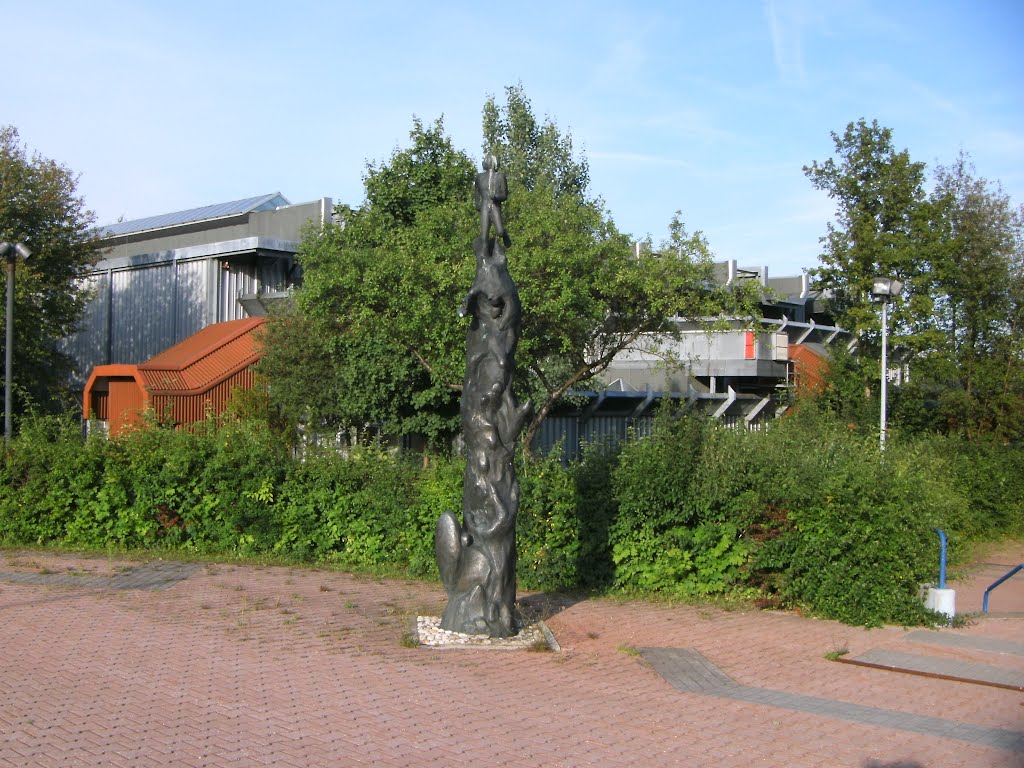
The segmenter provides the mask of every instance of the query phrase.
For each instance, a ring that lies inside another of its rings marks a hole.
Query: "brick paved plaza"
[[[423,648],[409,641],[415,616],[438,614],[445,604],[441,586],[352,576],[327,570],[186,563],[0,551],[0,766],[445,766],[852,766],[876,768],[1024,766],[1024,672],[1024,573],[991,594],[991,614],[957,630],[860,629],[791,614],[595,599],[525,597],[526,606],[542,612],[561,648],[559,652]],[[970,578],[956,585],[958,613],[979,612],[983,588],[1024,558],[1024,544],[988,553]],[[832,661],[825,657],[836,650],[853,659],[892,659],[954,676],[989,678],[1001,687],[914,675]]]

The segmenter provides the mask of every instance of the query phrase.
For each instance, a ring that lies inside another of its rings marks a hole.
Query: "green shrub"
[[[714,459],[718,453],[715,448],[725,437],[724,429],[702,416],[665,410],[657,417],[652,435],[625,445],[612,475],[612,485],[617,505],[617,515],[610,528],[611,556],[614,566],[614,585],[620,589],[661,592],[690,596],[709,595],[728,591],[738,580],[752,546],[740,536],[741,526],[729,516],[734,513],[722,503],[723,495],[714,488],[713,475],[719,471]]]
[[[925,442],[933,452],[946,458],[949,473],[952,481],[969,502],[969,511],[964,532],[971,538],[996,538],[1004,536],[1024,536],[1024,445],[1005,445],[992,441],[969,441],[948,437],[935,437]]]
[[[579,586],[589,589],[603,589],[611,586],[616,575],[612,556],[611,527],[618,514],[618,504],[613,491],[612,477],[618,462],[618,447],[610,444],[595,443],[584,447],[582,459],[570,468],[575,487],[577,524],[579,541],[575,569]]]
[[[404,546],[409,554],[409,571],[411,575],[439,579],[434,548],[434,534],[438,519],[443,512],[452,511],[459,515],[462,505],[462,486],[465,462],[461,457],[429,456],[415,481],[411,511],[411,525],[406,529]]]
[[[65,540],[67,527],[85,507],[97,502],[96,496],[103,488],[105,442],[102,438],[83,440],[80,423],[76,419],[47,416],[31,417],[22,420],[20,432],[13,441],[0,469],[0,541],[22,544],[48,544]]]
[[[269,507],[275,489],[283,476],[286,448],[279,440],[256,422],[217,423],[212,420],[180,430],[155,427],[133,430],[108,442],[104,484],[121,511],[122,525],[132,525],[139,535],[130,541],[107,537],[107,543],[134,546],[148,543],[168,547],[183,547],[198,552],[251,554],[266,550],[277,537]],[[90,527],[104,527],[85,518],[69,529],[70,540],[86,545]],[[100,508],[95,514],[106,516],[112,513]]]
[[[840,426],[817,417],[801,418],[779,428],[815,440],[803,442],[807,450],[787,454],[801,485],[791,488],[786,515],[770,538],[758,549],[755,571],[776,573],[779,593],[786,602],[809,606],[815,613],[852,624],[919,623],[930,620],[918,596],[919,584],[935,580],[938,568],[938,544],[934,528],[943,528],[957,537],[966,515],[966,500],[957,492],[942,469],[942,459],[912,443],[903,445],[894,441],[883,455],[874,439],[848,434]]]
[[[360,568],[408,565],[411,558],[408,531],[415,523],[413,492],[415,475],[411,463],[375,447],[353,449],[347,457],[331,451],[309,452],[301,462],[294,462],[281,488],[275,511],[275,522],[281,529],[272,549],[278,553],[313,561],[328,561]]]
[[[517,573],[520,582],[528,589],[551,590],[574,587],[578,584],[577,567],[579,544],[576,491],[571,472],[560,463],[561,450],[553,450],[547,456],[518,461],[517,475],[520,486],[520,501],[516,535],[518,552]]]
[[[519,461],[518,578],[524,589],[607,589],[696,597],[756,589],[769,600],[854,624],[914,623],[931,621],[918,596],[918,585],[937,578],[939,527],[948,533],[952,564],[978,539],[1024,534],[1024,448],[939,437],[903,440],[897,431],[882,454],[874,437],[851,429],[811,403],[802,403],[793,413],[757,433],[728,429],[697,415],[664,410],[656,417],[652,434],[615,447],[590,445],[579,462],[564,467],[554,456]],[[445,510],[460,512],[464,461],[458,457],[409,458],[372,445],[341,454],[309,449],[300,460],[260,420],[227,418],[176,431],[153,424],[113,439],[83,438],[77,419],[27,418],[0,463],[0,542],[11,545],[52,544],[91,548],[148,547],[234,555],[270,553],[281,557],[437,578],[432,539],[438,516]]]

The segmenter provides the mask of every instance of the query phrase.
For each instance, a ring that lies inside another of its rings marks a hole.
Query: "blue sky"
[[[278,191],[296,203],[329,195],[337,202],[360,203],[365,162],[384,159],[407,142],[413,114],[428,122],[442,115],[455,145],[479,158],[484,99],[520,81],[538,116],[551,116],[590,160],[592,187],[622,231],[663,239],[673,212],[679,209],[689,229],[703,231],[716,255],[783,275],[814,266],[834,207],[803,175],[802,166],[833,155],[831,133],[862,117],[893,129],[895,146],[930,166],[952,163],[961,149],[970,154],[980,176],[998,181],[1018,205],[1024,200],[1024,3],[1017,1],[809,0],[578,2],[288,2],[0,2],[5,74],[0,80],[0,124],[14,124],[29,147],[80,172],[79,190],[102,224]]]

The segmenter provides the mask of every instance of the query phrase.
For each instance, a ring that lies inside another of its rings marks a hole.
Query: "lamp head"
[[[22,243],[18,242],[13,244],[8,242],[0,242],[0,257],[4,258],[8,258],[12,260],[19,257],[26,261],[31,256],[31,252],[29,248]]]
[[[873,281],[871,292],[872,297],[877,299],[886,300],[897,296],[901,294],[904,286],[903,282],[892,278],[876,277]]]

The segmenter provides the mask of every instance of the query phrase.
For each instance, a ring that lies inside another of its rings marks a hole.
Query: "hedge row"
[[[1000,446],[965,444],[938,438],[905,443],[893,439],[883,456],[872,438],[861,437],[809,407],[766,430],[752,433],[726,429],[701,417],[664,413],[650,437],[627,443],[618,452],[591,445],[581,461],[565,468],[554,457],[520,463],[521,504],[518,531],[520,585],[530,589],[586,589],[697,597],[740,592],[773,604],[806,606],[818,614],[857,624],[929,621],[918,597],[918,584],[936,580],[939,544],[933,528],[945,528],[956,554],[972,539],[1024,533],[1024,450]],[[405,457],[377,448],[361,448],[344,457],[334,452],[309,452],[297,461],[283,443],[257,422],[233,421],[184,432],[150,427],[112,441],[99,437],[82,440],[76,422],[40,418],[24,424],[0,468],[0,541],[8,545],[45,544],[86,548],[151,548],[221,555],[266,555],[434,577],[433,526],[441,511],[461,509],[462,462],[458,457]]]

